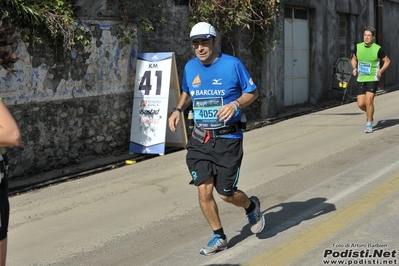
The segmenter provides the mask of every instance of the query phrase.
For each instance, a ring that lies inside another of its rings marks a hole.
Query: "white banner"
[[[168,116],[171,108],[169,106],[169,96],[171,90],[179,90],[179,86],[176,86],[177,72],[173,53],[138,53],[133,104],[130,144],[129,153],[154,154],[164,154],[166,133],[168,122]],[[181,130],[177,135],[180,139],[179,142],[183,142]],[[175,97],[172,102],[176,103]],[[173,97],[177,94],[173,92]],[[170,86],[173,82],[173,87]]]

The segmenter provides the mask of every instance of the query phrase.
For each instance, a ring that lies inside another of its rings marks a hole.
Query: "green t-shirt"
[[[377,44],[373,43],[371,46],[367,47],[364,44],[364,42],[357,44],[356,56],[358,60],[358,75],[357,82],[366,82],[379,81],[379,78],[375,75],[380,68],[380,61],[378,55],[378,53],[381,47]]]

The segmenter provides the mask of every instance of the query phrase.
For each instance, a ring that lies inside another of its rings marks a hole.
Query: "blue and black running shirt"
[[[238,58],[226,54],[220,53],[218,59],[210,65],[204,66],[197,57],[188,61],[185,67],[182,82],[182,90],[190,95],[192,100],[194,112],[194,120],[195,124],[206,129],[216,129],[225,126],[224,122],[217,119],[216,112],[223,106],[239,98],[244,93],[249,93],[254,91],[257,87],[253,82],[251,77],[244,65]],[[240,121],[241,114],[240,109],[228,122],[228,124],[233,124]],[[220,136],[226,138],[243,138],[242,132],[240,129],[236,134]]]

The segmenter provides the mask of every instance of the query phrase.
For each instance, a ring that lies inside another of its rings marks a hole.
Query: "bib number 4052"
[[[199,112],[199,116],[202,118],[214,118],[216,116],[217,110],[200,110]]]

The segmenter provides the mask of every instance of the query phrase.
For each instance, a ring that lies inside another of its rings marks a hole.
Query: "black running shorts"
[[[376,93],[378,89],[379,82],[378,81],[375,81],[371,82],[358,82],[358,94],[356,95],[361,95],[366,94],[366,90],[368,92]]]
[[[8,193],[8,183],[6,175],[1,181],[0,188],[0,224],[0,241],[6,238],[7,236],[9,221],[9,215],[10,209]]]
[[[228,196],[232,196],[237,187],[237,186],[243,154],[242,139],[234,139],[218,138],[209,140],[207,143],[201,143],[197,140],[191,137],[188,142],[187,149],[186,162],[194,185],[198,186],[213,175],[215,181],[214,185],[217,192],[221,195]]]

